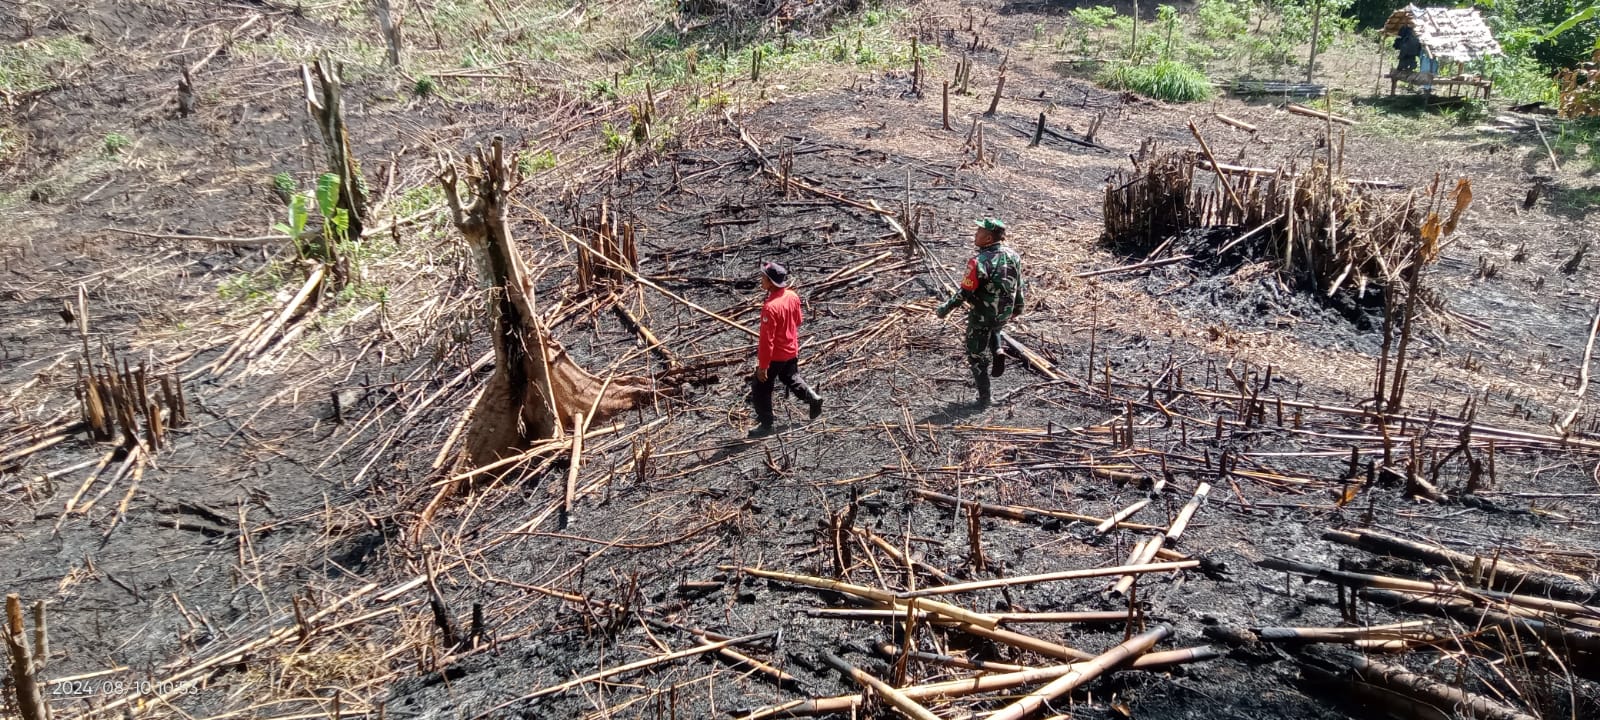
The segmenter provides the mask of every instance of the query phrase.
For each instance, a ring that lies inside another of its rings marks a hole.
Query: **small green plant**
[[[431,76],[423,75],[416,79],[412,89],[414,95],[421,98],[428,98],[434,96],[437,92],[438,88],[437,81]]]
[[[605,150],[609,153],[616,154],[621,152],[628,145],[628,138],[615,127],[611,123],[607,122],[602,125],[602,130]]]
[[[1078,7],[1071,11],[1070,20],[1058,44],[1058,49],[1065,50],[1069,44],[1075,45],[1077,54],[1083,57],[1099,54],[1102,43],[1094,37],[1101,30],[1105,29],[1117,15],[1115,9],[1109,6]]]
[[[292,202],[292,199],[297,190],[297,184],[293,176],[287,172],[280,172],[275,174],[271,178],[271,188],[275,195],[286,204]]]
[[[518,170],[524,176],[530,176],[551,169],[557,165],[557,157],[553,150],[546,149],[538,152],[526,150],[518,154],[517,159]]]
[[[113,156],[121,154],[125,150],[132,146],[132,141],[124,135],[116,132],[112,132],[105,135],[103,139],[102,147],[105,154]]]
[[[1136,65],[1122,64],[1109,67],[1097,76],[1096,82],[1106,88],[1131,90],[1147,96],[1171,102],[1192,102],[1208,100],[1214,96],[1214,89],[1210,81],[1203,72],[1182,62],[1174,60],[1163,60],[1151,65]]]

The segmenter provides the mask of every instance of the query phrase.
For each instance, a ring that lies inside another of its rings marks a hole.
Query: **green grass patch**
[[[93,48],[75,36],[70,35],[47,39],[33,38],[0,49],[0,96],[14,97],[51,88],[58,76],[67,69],[87,62],[93,56]]]
[[[1203,72],[1182,62],[1174,60],[1163,60],[1150,65],[1112,65],[1102,70],[1096,77],[1096,82],[1106,88],[1128,90],[1169,102],[1192,102],[1208,100],[1214,96],[1215,91],[1210,81]]]

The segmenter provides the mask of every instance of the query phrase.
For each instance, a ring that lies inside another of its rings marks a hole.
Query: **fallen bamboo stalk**
[[[952,578],[949,574],[923,561],[908,557],[899,549],[882,537],[864,528],[855,528],[856,532],[906,567],[908,573],[920,569],[944,582],[951,582]]]
[[[1130,575],[1188,569],[1199,566],[1199,562],[1195,560],[1072,570],[1041,574],[970,582],[899,593],[898,598],[911,598],[967,592],[985,589],[1063,580],[1093,578],[1115,575]]]
[[[733,320],[699,305],[659,285],[633,270],[599,252],[589,244],[561,228],[542,213],[534,211],[535,218],[544,224],[547,228],[589,252],[592,256],[628,276],[637,283],[656,291],[689,308],[753,337],[760,336],[757,332]]]
[[[1079,623],[1126,622],[1127,616],[1126,611],[1084,611],[1080,612],[1040,612],[1036,613],[1018,612],[990,613],[1003,625],[1015,623]],[[906,615],[904,611],[883,609],[829,608],[815,608],[807,610],[807,616],[825,619],[874,621],[878,620],[903,621]],[[939,623],[953,622],[931,614],[918,612],[918,620]]]
[[[887,659],[896,659],[903,654],[909,659],[949,667],[976,670],[983,672],[1021,672],[1030,668],[1019,665],[989,661],[978,658],[963,658],[936,653],[908,650],[889,642],[878,642],[873,648]]]
[[[1590,653],[1600,653],[1600,632],[1562,626],[1539,618],[1505,612],[1510,608],[1533,616],[1533,612],[1503,606],[1499,609],[1483,608],[1466,599],[1424,595],[1406,592],[1365,587],[1357,592],[1361,598],[1392,608],[1423,611],[1434,615],[1453,618],[1471,627],[1492,626],[1514,633],[1520,632],[1536,636],[1552,646],[1570,648]]]
[[[1329,112],[1317,110],[1297,103],[1287,103],[1284,109],[1293,114],[1334,122],[1350,126],[1360,125],[1359,121],[1333,114]]]
[[[102,230],[123,234],[161,240],[185,240],[205,242],[217,245],[237,247],[263,247],[281,244],[292,239],[287,235],[274,235],[250,237],[229,237],[147,232],[111,226],[106,226]],[[362,238],[375,236],[391,232],[394,228],[408,225],[440,212],[443,208],[434,206],[383,225],[372,227],[362,227]],[[308,230],[301,233],[300,238],[311,238],[320,234],[320,230]]]
[[[1090,661],[1080,664],[1066,674],[1053,680],[988,717],[988,720],[1021,720],[1032,715],[1045,705],[1111,669],[1146,651],[1156,643],[1170,634],[1170,627],[1161,625],[1127,640]]]
[[[1239,197],[1231,182],[1224,175],[1218,174],[1217,179],[1224,188],[1227,196],[1235,207],[1244,215],[1250,212]],[[1208,145],[1199,131],[1197,126],[1192,120],[1187,123],[1191,133],[1198,143],[1206,159],[1214,166],[1219,165]]]
[[[1583,406],[1590,380],[1590,367],[1597,336],[1600,332],[1600,302],[1597,302],[1595,308],[1588,338],[1582,360],[1580,364],[1579,385],[1574,394],[1576,398],[1572,409],[1559,424],[1558,429],[1563,435],[1569,433],[1578,413]]]
[[[912,720],[941,720],[938,716],[885,682],[855,667],[831,652],[823,652],[821,656],[828,664],[881,698],[903,715]]]
[[[327,269],[326,265],[318,264],[297,293],[284,306],[258,337],[256,341],[243,355],[247,359],[257,357],[264,348],[295,313],[320,286]]]
[[[1494,700],[1450,686],[1399,667],[1359,656],[1347,658],[1350,672],[1358,679],[1420,699],[1436,707],[1450,708],[1464,717],[1482,720],[1538,720],[1533,716],[1510,708]]]
[[[1197,486],[1191,499],[1186,503],[1165,533],[1166,540],[1170,542],[1176,542],[1184,531],[1198,509],[1205,501],[1211,488],[1210,484],[1202,481]]]
[[[1060,678],[1084,663],[1073,663],[998,674],[988,674],[962,679],[901,688],[903,695],[916,700],[928,700],[968,696],[989,691],[1005,690]],[[739,716],[738,720],[766,720],[770,718],[807,716],[834,713],[847,713],[860,707],[865,700],[861,694],[795,701],[754,710]],[[1131,668],[1151,669],[1216,658],[1221,654],[1213,646],[1206,646],[1143,654],[1128,664]]]
[[[1151,501],[1148,497],[1138,501],[1114,514],[1094,528],[1094,535],[1103,535],[1111,530],[1119,523],[1135,514],[1149,505]]]
[[[564,492],[560,525],[564,528],[570,520],[577,488],[577,480],[581,466],[583,446],[583,438],[585,426],[584,416],[581,412],[575,414],[573,433],[571,437],[572,448]],[[597,394],[596,401],[601,397]]]
[[[1256,133],[1258,130],[1256,126],[1221,113],[1213,113],[1214,117],[1225,124],[1250,133]]]
[[[1269,557],[1257,562],[1260,567],[1314,578],[1332,583],[1360,589],[1369,587],[1422,593],[1432,595],[1448,595],[1469,598],[1480,602],[1493,601],[1564,615],[1600,619],[1600,608],[1577,603],[1484,589],[1468,588],[1458,583],[1433,582],[1336,570],[1276,557]]]
[[[913,488],[912,493],[917,496],[948,507],[959,507],[977,506],[982,514],[1022,521],[1038,521],[1043,518],[1052,518],[1098,524],[1104,522],[1103,518],[1023,506],[993,504],[957,498],[928,490]],[[1118,527],[1136,530],[1151,531],[1166,531],[1164,527],[1124,522],[1119,522]]]
[[[27,447],[0,456],[0,468],[58,444],[71,437],[70,433],[64,433],[43,439]]]
[[[968,623],[956,623],[955,628],[964,632],[1045,656],[1070,661],[1087,660],[1094,656],[1080,650],[1024,634],[999,628],[986,628]],[[927,602],[914,599],[910,602]]]
[[[1255,228],[1252,229],[1231,240],[1216,251],[1216,255],[1221,256],[1229,250],[1258,233],[1271,227],[1280,220],[1284,218],[1286,214],[1279,214],[1263,222]]]
[[[1423,427],[1431,425],[1438,429],[1460,429],[1468,424],[1467,420],[1437,416],[1424,416],[1387,412],[1285,399],[1275,400],[1286,408],[1308,410],[1365,419],[1376,422],[1405,423]],[[1533,433],[1470,422],[1474,437],[1494,437],[1600,452],[1600,441],[1588,440],[1566,436]],[[1186,388],[1164,388],[1163,392],[1211,400],[1250,401],[1251,397]],[[1122,383],[1118,386],[1144,391],[1143,383]]]
[[[1303,174],[1291,174],[1280,168],[1256,167],[1243,166],[1221,163],[1213,165],[1207,161],[1196,163],[1195,168],[1215,173],[1232,174],[1243,174],[1270,177],[1282,174],[1291,179],[1299,179]],[[1398,189],[1405,188],[1406,184],[1391,180],[1375,179],[1343,178],[1342,182],[1352,186],[1367,187],[1385,189]]]
[[[558,684],[537,690],[499,704],[474,716],[471,720],[481,720],[488,717],[497,716],[498,712],[514,705],[538,698],[560,693],[587,683],[598,681],[620,674],[650,667],[683,658],[702,654],[723,648],[757,641],[777,636],[777,631],[768,631],[701,645],[694,648],[668,653],[600,671]]]
[[[1425,642],[1433,642],[1440,637],[1431,631],[1432,624],[1426,621],[1407,621],[1384,625],[1360,627],[1262,627],[1249,629],[1263,642],[1291,643],[1296,642],[1341,642],[1348,643],[1363,640],[1407,640]]]
[[[1151,260],[1134,264],[1098,270],[1075,273],[1072,277],[1077,278],[1089,278],[1124,272],[1128,272],[1165,266],[1191,259],[1195,256],[1188,254],[1184,254],[1156,260]]]
[[[754,576],[845,593],[877,602],[899,606],[909,606],[915,609],[930,612],[960,622],[991,630],[998,625],[998,620],[991,616],[977,613],[952,605],[940,602],[915,598],[904,600],[898,599],[894,592],[824,578],[738,566],[718,566],[722,571],[739,572]]]
[[[1451,567],[1461,576],[1477,575],[1496,580],[1501,586],[1560,596],[1569,599],[1586,599],[1594,596],[1597,590],[1577,576],[1514,563],[1495,557],[1491,558],[1459,552],[1442,547],[1403,539],[1372,530],[1360,530],[1349,532],[1330,529],[1322,535],[1324,540],[1363,549],[1371,552],[1420,561],[1437,566]]]

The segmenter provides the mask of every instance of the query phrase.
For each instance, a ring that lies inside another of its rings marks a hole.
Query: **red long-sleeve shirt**
[[[758,350],[758,367],[765,370],[772,362],[795,359],[798,355],[798,331],[803,319],[800,300],[792,289],[780,288],[769,293],[763,305],[760,324]]]

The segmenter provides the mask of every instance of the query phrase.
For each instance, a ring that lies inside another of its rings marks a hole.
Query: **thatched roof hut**
[[[1428,55],[1438,60],[1463,63],[1491,56],[1503,55],[1503,51],[1478,11],[1471,8],[1419,8],[1413,4],[1394,12],[1387,21],[1384,30],[1385,35],[1397,35],[1402,27],[1411,26]]]

